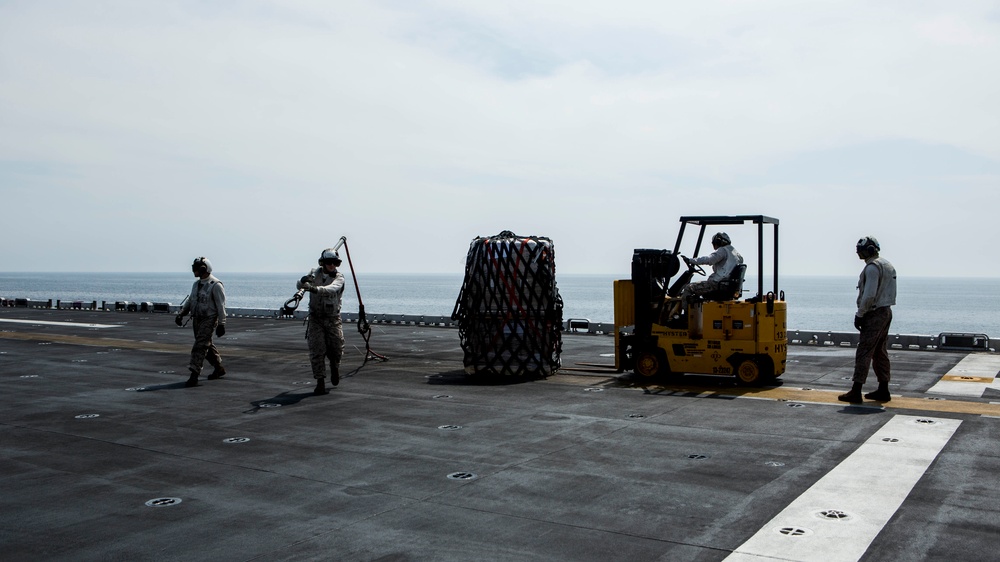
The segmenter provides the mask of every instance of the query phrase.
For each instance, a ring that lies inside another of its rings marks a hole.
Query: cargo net
[[[554,248],[550,239],[536,236],[520,237],[508,230],[492,237],[477,237],[471,243],[467,258],[464,282],[451,318],[458,324],[466,374],[492,374],[504,376],[547,376],[560,367],[562,316],[563,304],[555,282]]]

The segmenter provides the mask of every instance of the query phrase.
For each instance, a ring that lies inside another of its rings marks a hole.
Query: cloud
[[[953,261],[976,261],[976,251],[946,243],[930,224],[952,224],[959,239],[988,239],[992,223],[983,203],[996,204],[1000,118],[995,110],[1000,78],[984,69],[998,67],[998,23],[988,3],[967,2],[946,9],[909,3],[708,1],[679,6],[635,0],[616,3],[540,1],[495,4],[429,0],[401,2],[261,2],[229,4],[195,2],[7,3],[0,7],[0,182],[6,206],[23,210],[0,225],[5,269],[52,269],[45,257],[56,245],[73,251],[59,269],[162,271],[186,266],[192,253],[228,255],[233,270],[296,271],[344,234],[369,255],[366,266],[378,271],[457,271],[472,237],[508,230],[554,238],[563,272],[624,272],[634,247],[671,247],[681,214],[767,214],[781,218],[789,272],[838,273],[857,264],[832,258],[864,232],[881,232],[892,248],[895,236],[924,250],[903,264],[922,275],[948,271],[932,260],[947,248]],[[1000,276],[1000,265],[987,265],[973,274]]]

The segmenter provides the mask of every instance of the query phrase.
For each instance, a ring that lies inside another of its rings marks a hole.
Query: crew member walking
[[[223,285],[219,279],[212,275],[212,265],[206,257],[198,257],[192,263],[192,273],[199,279],[193,283],[190,295],[177,315],[175,321],[178,326],[182,326],[185,314],[192,313],[195,340],[191,353],[189,369],[191,375],[184,385],[190,387],[197,386],[203,363],[206,358],[215,370],[206,378],[217,379],[225,375],[226,371],[222,364],[222,358],[212,339],[213,333],[220,338],[225,334],[226,311],[225,306],[225,295]]]
[[[889,261],[879,256],[880,246],[875,237],[867,236],[859,240],[856,247],[858,257],[865,261],[858,285],[857,311],[854,318],[854,326],[861,332],[856,355],[852,390],[837,397],[842,401],[852,403],[863,403],[861,389],[867,378],[870,366],[874,371],[879,384],[875,391],[865,394],[864,398],[887,403],[891,398],[888,388],[890,377],[890,364],[887,348],[887,340],[892,317],[891,306],[895,305],[896,293],[896,271]]]
[[[297,282],[297,289],[304,289],[310,293],[309,314],[306,337],[309,346],[312,371],[317,382],[314,392],[316,396],[330,393],[325,384],[325,361],[329,358],[331,386],[338,386],[340,379],[339,366],[345,344],[340,313],[346,278],[337,269],[342,263],[336,250],[332,248],[323,250],[318,261],[319,267],[312,270]]]

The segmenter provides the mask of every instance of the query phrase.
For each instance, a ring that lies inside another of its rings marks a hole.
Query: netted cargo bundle
[[[550,239],[536,236],[518,236],[509,231],[504,231],[495,236],[475,238],[471,243],[466,262],[465,278],[452,317],[458,324],[465,368],[467,374],[488,373],[506,376],[547,376],[560,367],[562,316],[563,304],[556,285],[555,274],[554,248]]]

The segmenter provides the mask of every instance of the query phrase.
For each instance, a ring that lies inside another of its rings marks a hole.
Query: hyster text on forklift
[[[683,373],[732,376],[742,385],[759,385],[771,382],[785,371],[787,350],[786,305],[783,292],[778,291],[778,219],[760,215],[733,216],[686,216],[680,218],[680,229],[673,250],[634,249],[631,280],[614,281],[615,365],[617,372],[631,370],[644,377],[679,375]],[[695,274],[706,274],[701,266],[689,263],[698,254],[708,227],[730,227],[756,224],[758,266],[756,295],[743,299],[746,264],[737,265],[712,293],[689,296],[681,303],[682,291]],[[764,252],[765,225],[773,225],[773,289],[764,294]],[[687,225],[700,226],[691,259],[681,256],[680,249]],[[687,269],[678,275],[682,258]]]

